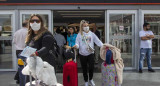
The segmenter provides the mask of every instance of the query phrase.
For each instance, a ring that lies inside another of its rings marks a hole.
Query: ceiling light
[[[64,17],[69,17],[67,18],[74,17],[101,17],[99,16],[61,16]]]
[[[101,14],[59,14],[62,15],[79,15],[77,16],[84,15],[103,15]]]
[[[98,12],[105,12],[103,11],[56,11],[59,12],[65,12],[69,13],[67,12],[72,13],[70,12],[74,13],[77,12],[75,13],[80,12],[87,12],[88,13],[95,12],[93,13]]]

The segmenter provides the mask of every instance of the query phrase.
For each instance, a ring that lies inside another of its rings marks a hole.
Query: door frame
[[[109,29],[110,25],[108,24],[110,23],[109,20],[110,22],[109,14],[135,14],[135,22],[134,25],[135,23],[134,27],[136,28],[132,29],[132,67],[125,67],[124,70],[132,70],[136,69],[136,64],[138,64],[137,59],[138,59],[135,54],[137,54],[137,52],[135,48],[135,46],[138,44],[134,43],[137,41],[134,41],[138,38],[135,37],[135,32],[136,32],[138,28],[137,21],[138,23],[137,18],[137,10],[107,10],[106,15],[107,15],[106,20],[107,18],[106,22],[107,20],[106,24],[107,22],[106,29],[106,37],[107,35],[106,39],[106,43],[109,43],[110,40],[108,39],[110,38],[109,35]]]
[[[142,17],[141,20],[142,18],[141,25],[142,23],[141,28],[140,30],[144,29],[143,28],[144,20],[144,14],[160,14],[160,10],[142,10],[142,14],[141,15]],[[155,69],[160,69],[160,67],[151,67]],[[144,67],[144,69],[148,69],[148,67]],[[155,36],[159,38],[160,36],[156,36],[158,35]]]
[[[4,11],[0,11],[0,14],[11,15],[11,20],[12,32],[12,36],[10,37],[0,37],[0,39],[1,39],[4,40],[2,39],[11,40],[12,41],[14,33],[15,33],[15,27],[16,27],[15,23],[16,25],[15,21],[16,23],[15,17],[16,11],[14,10],[2,10]],[[12,42],[12,54],[11,52],[12,56],[11,59],[12,57],[12,68],[10,69],[0,69],[0,71],[15,71],[16,69],[16,59],[15,48],[13,44]]]

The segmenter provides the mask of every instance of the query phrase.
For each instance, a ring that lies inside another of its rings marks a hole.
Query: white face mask
[[[89,30],[89,26],[85,27],[83,27],[84,32],[88,32]]]
[[[32,30],[37,31],[40,29],[41,23],[39,23],[33,22],[35,23],[30,23],[30,25],[32,29]]]

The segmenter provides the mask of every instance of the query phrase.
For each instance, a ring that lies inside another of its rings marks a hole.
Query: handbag
[[[87,46],[87,48],[88,52],[92,53],[96,50],[90,46],[86,40],[86,38],[83,34],[83,38]]]

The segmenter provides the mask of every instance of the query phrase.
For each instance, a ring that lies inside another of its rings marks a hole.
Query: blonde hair
[[[85,20],[81,20],[80,25],[80,30],[79,31],[82,36],[83,34],[83,24],[85,23],[89,23],[89,22]]]

